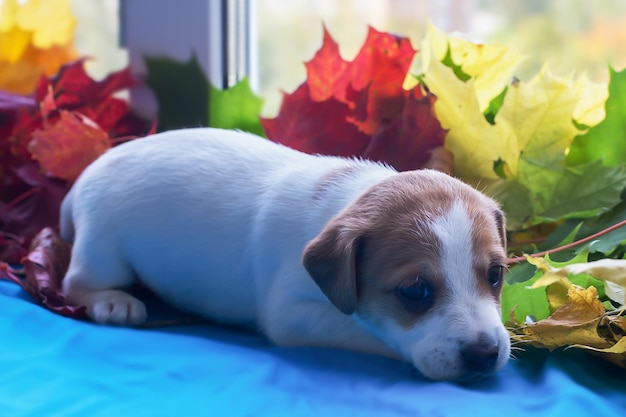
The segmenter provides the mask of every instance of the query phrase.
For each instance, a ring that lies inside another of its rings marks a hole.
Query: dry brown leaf
[[[566,303],[555,311],[550,317],[524,327],[522,331],[530,340],[531,344],[553,350],[568,345],[581,344],[598,348],[609,348],[612,344],[598,334],[597,329],[601,319],[605,312],[603,305],[598,299],[597,290],[593,287],[586,289],[575,286],[571,286],[568,292],[568,299]]]
[[[583,288],[571,284],[568,290],[566,302],[546,319],[519,327],[512,336],[533,346],[553,350],[564,347],[569,347],[590,350],[593,354],[622,367],[626,367],[626,318],[622,316],[624,310],[607,313],[603,305],[600,301],[595,287]]]

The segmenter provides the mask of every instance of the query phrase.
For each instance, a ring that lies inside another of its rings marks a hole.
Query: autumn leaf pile
[[[497,199],[506,212],[512,249],[532,252],[572,242],[626,218],[626,205],[623,201],[626,179],[626,72],[610,71],[611,79],[608,85],[591,83],[585,75],[555,76],[546,65],[535,77],[525,82],[515,78],[515,68],[523,59],[503,46],[478,44],[446,35],[430,25],[419,52],[404,38],[371,30],[355,60],[345,61],[326,30],[321,48],[306,65],[308,79],[292,93],[286,94],[277,117],[261,121],[269,138],[306,152],[359,157],[383,161],[400,170],[428,167],[443,147],[454,160],[446,160],[442,167]],[[568,346],[588,349],[621,366],[626,367],[626,321],[623,311],[626,268],[626,230],[622,228],[585,245],[579,245],[560,256],[573,258],[565,269],[549,257],[533,259],[513,268],[503,292],[503,320],[510,327],[515,343],[554,349]],[[612,257],[610,265],[599,268],[595,261]],[[418,70],[410,65],[416,59]]]
[[[13,0],[7,0],[3,4],[0,15],[0,275],[20,283],[9,266],[22,263],[27,267],[32,257],[39,258],[37,245],[50,239],[36,239],[33,247],[35,251],[28,254],[32,240],[44,227],[57,227],[61,201],[74,181],[85,167],[113,145],[147,134],[152,125],[133,114],[127,102],[113,95],[137,84],[127,69],[113,73],[101,81],[92,80],[84,70],[85,59],[76,59],[72,46],[74,21],[67,0],[35,0],[19,3]],[[34,277],[29,288],[36,299],[51,300],[51,286],[42,288]]]
[[[172,127],[200,123],[218,127],[237,128],[266,134],[269,139],[309,153],[359,157],[383,162],[401,170],[431,167],[450,172],[497,199],[507,214],[510,249],[518,254],[553,248],[593,234],[626,219],[626,71],[611,70],[608,84],[593,84],[583,75],[555,76],[547,65],[530,80],[516,80],[514,71],[523,58],[500,45],[480,45],[445,34],[430,26],[418,50],[406,38],[370,29],[360,52],[351,60],[344,59],[328,31],[324,30],[322,48],[306,63],[307,79],[293,92],[285,93],[279,113],[273,118],[259,118],[262,102],[251,91],[247,80],[224,92],[211,87],[195,61],[183,64],[147,56],[148,82],[161,104],[161,126]],[[113,145],[146,134],[150,126],[130,112],[127,103],[113,94],[135,85],[127,69],[96,82],[84,72],[84,60],[76,60],[70,41],[74,23],[67,0],[6,0],[0,18],[0,275],[19,283],[37,299],[58,313],[82,318],[81,306],[68,306],[58,287],[69,250],[47,226],[56,227],[60,203],[72,182],[88,164]],[[624,316],[626,278],[626,228],[621,228],[556,255],[530,258],[511,269],[502,295],[503,317],[515,342],[549,349],[575,347],[589,350],[620,366],[626,367],[626,320]],[[11,264],[21,263],[26,269],[26,280],[17,275]],[[45,11],[56,18],[45,19]]]
[[[339,48],[325,29],[323,46],[311,60],[306,63],[307,80],[291,94],[285,94],[279,115],[275,119],[262,119],[262,126],[270,139],[305,152],[360,157],[385,162],[401,170],[422,168],[429,160],[433,150],[443,147],[445,132],[433,112],[434,96],[419,85],[408,90],[403,87],[404,80],[416,53],[408,39],[385,34],[370,28],[367,38],[358,55],[350,62],[343,59],[339,53]]]

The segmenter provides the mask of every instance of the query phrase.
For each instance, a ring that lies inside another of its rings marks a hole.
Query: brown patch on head
[[[393,317],[402,327],[412,327],[415,322],[435,309],[446,290],[446,283],[441,268],[442,246],[431,227],[433,221],[447,213],[455,201],[462,201],[473,224],[472,228],[474,248],[467,247],[467,257],[475,256],[475,273],[481,291],[497,296],[488,279],[490,266],[504,261],[503,217],[495,203],[469,186],[444,174],[427,170],[400,173],[373,186],[328,223],[324,230],[305,247],[302,263],[330,301],[346,314],[357,312],[375,322],[377,317]],[[398,291],[425,282],[430,292],[431,304],[406,302]]]
[[[420,277],[427,278],[435,291],[443,285],[438,263],[440,258],[437,240],[428,226],[430,220],[444,213],[453,200],[461,183],[446,175],[428,170],[401,173],[379,183],[372,187],[329,222],[322,232],[306,246],[303,256],[304,266],[329,299],[343,312],[349,314],[355,311],[357,304],[365,309],[374,308],[373,303],[384,309],[398,304],[395,290],[400,286],[410,286]],[[393,314],[415,315],[411,311],[399,312]],[[336,171],[332,175],[340,175],[346,171]]]
[[[473,207],[469,212],[473,223],[472,232],[474,259],[473,265],[474,273],[480,293],[485,296],[493,296],[499,304],[506,263],[506,241],[504,216],[500,209],[483,203],[481,207]]]

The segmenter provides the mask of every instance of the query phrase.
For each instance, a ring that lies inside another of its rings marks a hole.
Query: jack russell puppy
[[[179,308],[220,322],[241,324],[260,331],[278,345],[319,346],[341,348],[401,358],[413,364],[426,377],[436,380],[465,380],[492,373],[503,367],[510,355],[510,340],[501,320],[499,300],[505,266],[504,216],[494,201],[460,181],[436,171],[422,170],[399,173],[388,166],[367,161],[305,154],[250,134],[209,128],[175,130],[139,139],[109,150],[83,172],[62,204],[61,236],[73,245],[71,262],[62,286],[73,304],[85,306],[94,322],[118,325],[139,325],[148,318],[144,304],[123,290],[138,280],[167,302]]]

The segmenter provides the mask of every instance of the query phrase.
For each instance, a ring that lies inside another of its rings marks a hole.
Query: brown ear
[[[312,240],[304,249],[302,263],[310,275],[330,301],[344,314],[351,314],[355,312],[357,301],[356,252],[357,240],[356,233],[342,226],[341,221],[335,219],[328,224],[317,237]]]
[[[494,212],[494,215],[501,243],[506,253],[507,246],[506,235],[506,227],[504,213],[499,209]]]

